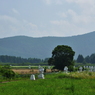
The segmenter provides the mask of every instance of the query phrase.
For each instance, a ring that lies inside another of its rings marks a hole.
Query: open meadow
[[[46,73],[45,75],[45,79],[38,79],[36,74],[36,80],[30,80],[30,77],[24,78],[19,79],[21,80],[14,80],[0,83],[0,95],[95,95],[95,72],[77,72],[67,73],[59,72],[57,73]]]

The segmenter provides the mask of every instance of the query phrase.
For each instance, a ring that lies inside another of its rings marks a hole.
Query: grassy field
[[[79,72],[70,73],[66,74],[62,72],[62,73],[47,74],[45,75],[45,79],[37,79],[37,75],[35,81],[28,79],[30,78],[25,79],[21,79],[21,80],[0,83],[0,95],[95,95],[95,73],[88,72],[84,72],[78,73]]]

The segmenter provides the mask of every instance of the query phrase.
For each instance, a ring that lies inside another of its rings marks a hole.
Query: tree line
[[[82,56],[84,55],[79,54],[76,61],[78,62],[76,63],[85,63],[83,64],[88,63],[95,64],[95,53],[91,54],[89,57],[89,55],[85,57]]]
[[[35,58],[24,58],[13,56],[4,55],[0,55],[0,62],[5,63],[41,63],[46,61],[41,59]]]

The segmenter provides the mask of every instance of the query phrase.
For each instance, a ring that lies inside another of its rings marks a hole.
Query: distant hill
[[[17,56],[25,58],[30,58],[28,57],[35,58],[39,58],[43,59],[46,58],[51,57],[52,53],[51,55],[53,49],[58,45],[67,45],[71,46],[74,51],[76,52],[75,54],[75,58],[77,58],[78,54],[82,54],[84,57],[88,55],[92,55],[90,54],[95,53],[95,32],[90,32],[92,33],[86,33],[88,34],[74,36],[68,37],[42,37],[36,38],[24,36],[17,36],[4,38],[0,39],[0,55],[4,55]]]

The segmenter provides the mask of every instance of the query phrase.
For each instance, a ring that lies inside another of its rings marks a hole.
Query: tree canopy
[[[68,67],[72,65],[73,66],[74,65],[73,62],[73,57],[75,53],[70,46],[64,45],[58,45],[57,48],[56,46],[52,52],[52,56],[48,61],[49,66],[50,65],[54,65],[55,67],[54,68],[61,70],[63,70],[65,66],[69,66]]]
[[[83,63],[84,59],[84,57],[80,54],[79,53],[77,60],[78,63]]]
[[[84,55],[79,54],[76,61],[78,62],[76,63],[85,63],[83,62],[88,63],[95,64],[95,53],[91,54],[89,57],[89,55],[85,57],[82,56]]]
[[[25,58],[18,57],[5,55],[0,55],[0,62],[9,63],[29,63],[27,62],[32,63],[39,63],[43,62],[43,60],[36,58],[27,58],[29,59]]]

